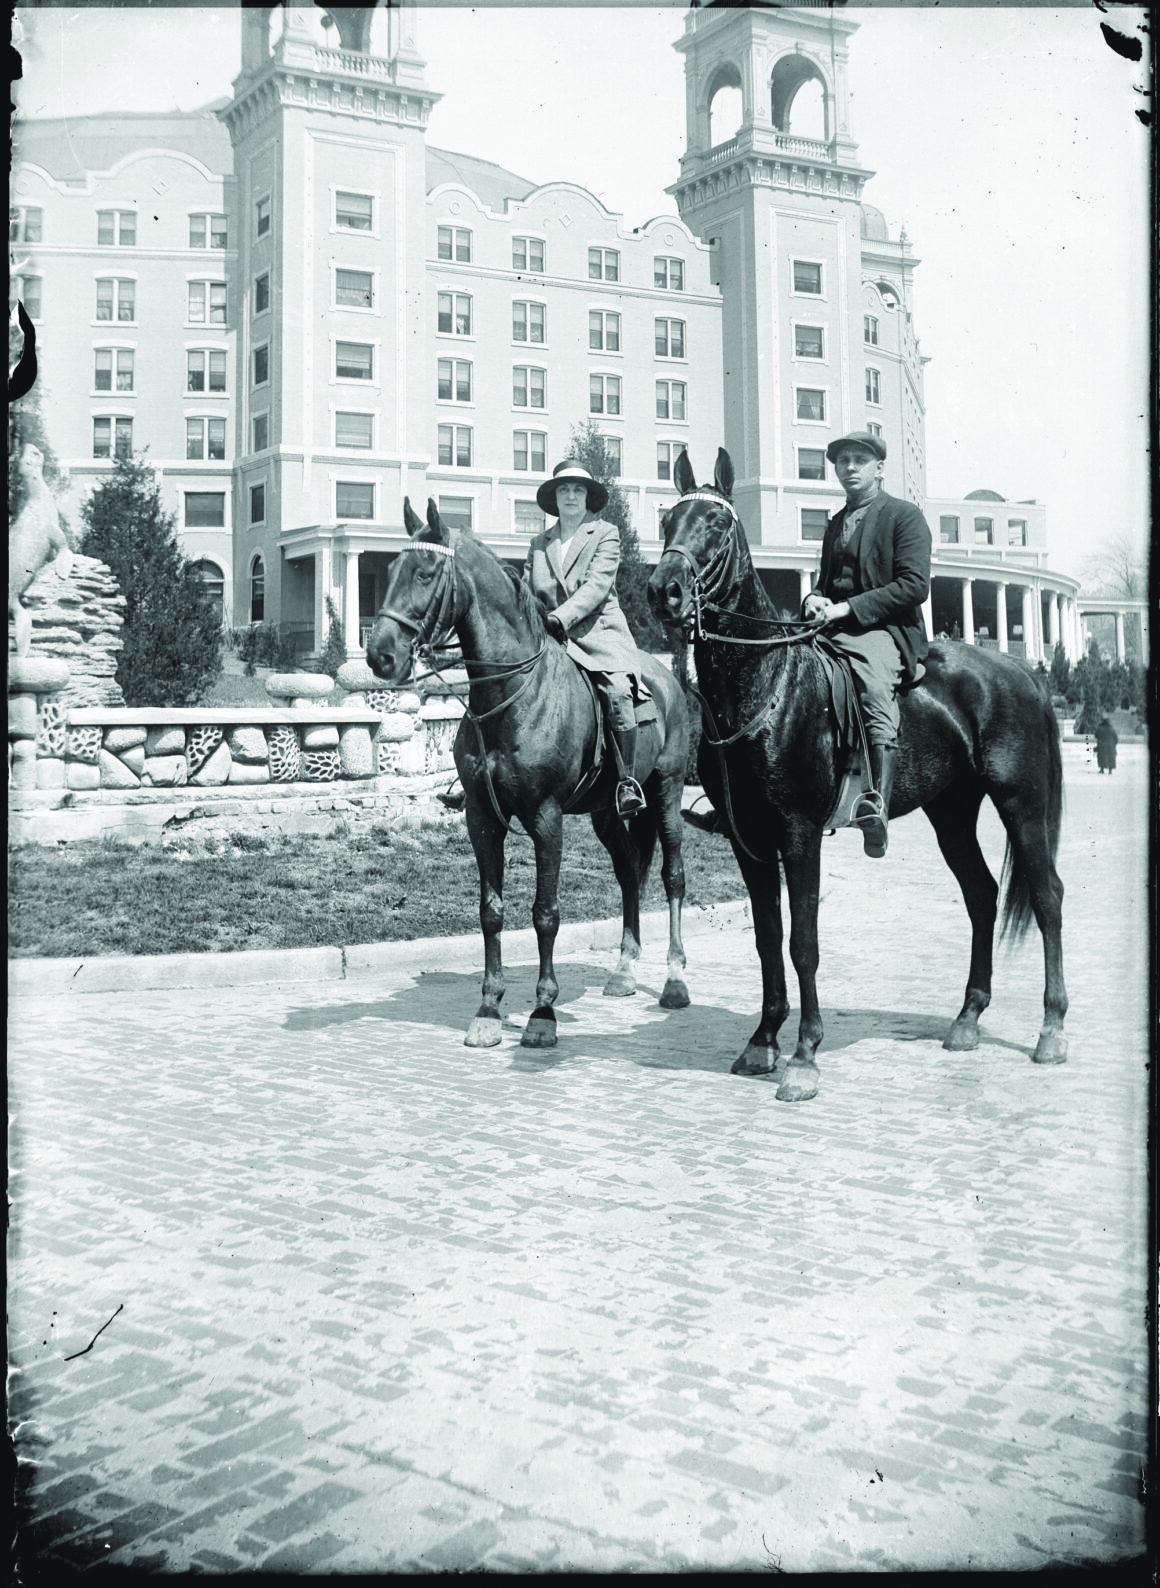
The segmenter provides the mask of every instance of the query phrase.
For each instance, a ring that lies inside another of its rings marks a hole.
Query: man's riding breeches
[[[900,719],[897,691],[902,675],[902,660],[894,640],[885,630],[871,630],[858,634],[829,630],[826,638],[849,659],[865,723],[867,739],[870,744],[894,746],[897,740]]]

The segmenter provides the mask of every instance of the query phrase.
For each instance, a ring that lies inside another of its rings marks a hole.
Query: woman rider
[[[537,492],[537,502],[547,515],[556,517],[558,522],[532,540],[525,563],[524,580],[545,610],[545,628],[590,675],[605,702],[621,775],[616,792],[616,809],[619,817],[629,817],[645,807],[644,793],[635,778],[636,727],[633,695],[642,696],[637,649],[618,601],[615,582],[621,552],[618,527],[598,517],[608,501],[608,490],[579,464],[569,461],[559,464]]]

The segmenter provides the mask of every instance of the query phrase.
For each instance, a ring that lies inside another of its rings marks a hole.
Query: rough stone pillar
[[[1008,653],[1008,637],[1006,599],[1007,585],[1005,581],[996,581],[996,634],[999,652]]]
[[[972,588],[972,581],[969,577],[962,579],[962,637],[964,642],[973,644],[975,640]]]

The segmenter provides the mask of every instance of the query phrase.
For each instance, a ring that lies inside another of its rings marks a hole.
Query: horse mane
[[[483,552],[487,558],[496,563],[510,579],[518,610],[529,626],[535,639],[542,638],[544,633],[543,614],[541,607],[522,577],[510,564],[499,557],[482,541],[469,531],[462,531],[462,539]]]

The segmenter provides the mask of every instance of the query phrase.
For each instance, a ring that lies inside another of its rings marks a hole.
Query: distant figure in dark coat
[[[1098,767],[1100,774],[1106,772],[1110,775],[1116,769],[1118,735],[1109,718],[1105,714],[1095,731]]]

